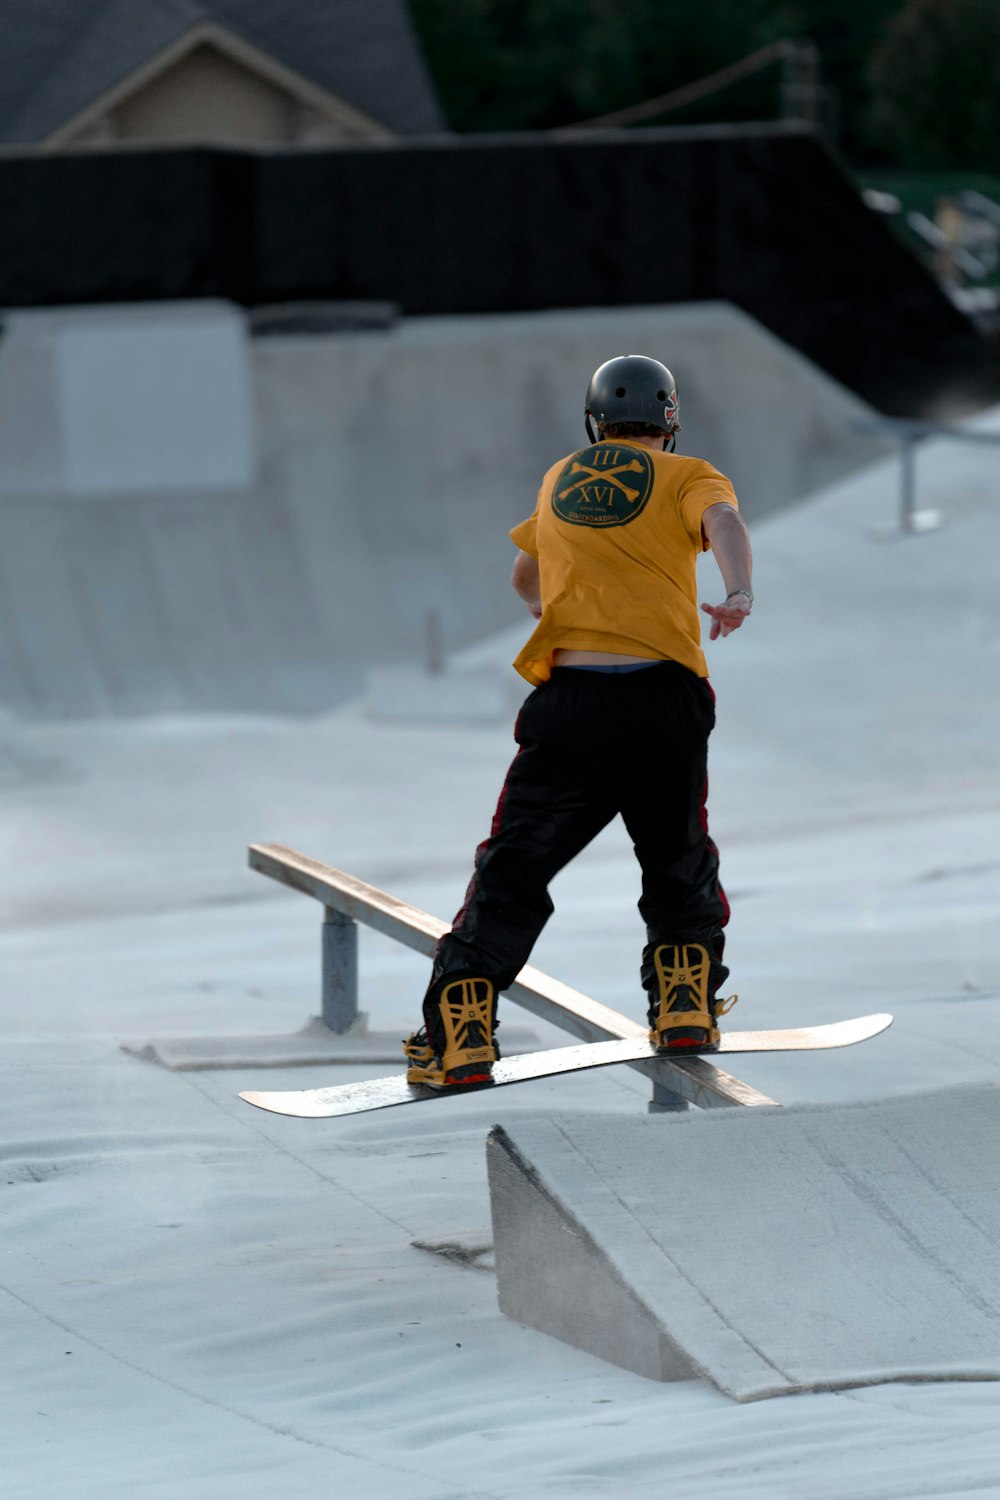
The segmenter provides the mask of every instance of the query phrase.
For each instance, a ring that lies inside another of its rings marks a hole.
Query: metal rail
[[[326,910],[323,926],[323,1018],[335,1032],[346,1032],[357,1014],[357,923],[361,923],[429,957],[448,926],[439,919],[346,873],[279,844],[254,844],[249,847],[249,867],[320,902]],[[510,1000],[539,1018],[551,1022],[584,1042],[641,1037],[647,1027],[528,965],[505,993]],[[645,1074],[654,1084],[654,1103],[667,1108],[690,1102],[700,1108],[775,1105],[775,1101],[699,1056],[679,1060],[658,1059],[627,1064]]]
[[[879,416],[858,419],[852,423],[855,431],[896,436],[900,445],[900,512],[899,533],[904,535],[937,530],[943,520],[937,511],[919,509],[917,501],[917,474],[916,465],[917,445],[928,439],[949,439],[971,444],[1000,446],[1000,433],[984,433],[928,421]]]

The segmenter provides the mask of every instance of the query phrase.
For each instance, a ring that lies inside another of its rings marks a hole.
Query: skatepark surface
[[[702,1379],[663,1385],[504,1318],[491,1263],[485,1140],[492,1126],[582,1128],[644,1116],[649,1084],[624,1067],[339,1122],[269,1118],[239,1102],[236,1091],[349,1081],[351,1067],[172,1073],[121,1051],[121,1043],[149,1037],[295,1032],[318,1009],[319,908],[245,870],[246,843],[275,840],[300,848],[446,918],[456,909],[512,748],[509,724],[386,724],[356,701],[312,718],[226,713],[0,724],[0,783],[8,850],[0,874],[4,1240],[4,1494],[16,1499],[259,1500],[326,1493],[382,1500],[558,1500],[676,1495],[688,1500],[940,1500],[1000,1494],[1000,1382],[926,1379],[738,1404]],[[728,943],[740,1027],[789,1026],[887,1009],[897,1017],[886,1036],[842,1053],[741,1058],[731,1070],[785,1105],[892,1100],[926,1090],[928,1133],[952,1086],[1000,1081],[1000,717],[995,572],[1000,530],[994,453],[938,442],[920,456],[921,501],[944,515],[940,531],[886,540],[879,528],[896,516],[896,464],[882,461],[755,527],[757,607],[745,630],[707,648],[719,703],[709,810],[734,911]],[[533,955],[536,965],[625,1012],[639,1016],[637,877],[624,831],[613,826],[553,885],[556,913]],[[361,1005],[380,1031],[412,1028],[427,966],[418,956],[363,933]],[[504,634],[476,649],[499,673],[529,626],[512,598]],[[564,1035],[532,1020],[540,1045],[560,1045]],[[698,1215],[696,1182],[678,1211]],[[717,596],[708,559],[701,597]],[[978,424],[1000,433],[999,412]]]

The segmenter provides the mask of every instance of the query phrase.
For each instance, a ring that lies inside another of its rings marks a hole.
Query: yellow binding
[[[488,1076],[497,1055],[493,1040],[494,986],[488,979],[464,976],[445,985],[438,1001],[444,1038],[444,1049],[441,1056],[436,1055],[424,1030],[412,1034],[402,1045],[408,1061],[407,1082],[440,1087],[463,1080],[449,1077],[458,1070],[468,1070]]]
[[[711,958],[708,949],[699,943],[678,945],[662,945],[654,951],[653,962],[658,984],[658,999],[649,1034],[650,1042],[658,1048],[678,1050],[687,1045],[700,1050],[718,1046],[721,1037],[715,1018],[729,1012],[737,1002],[738,996],[711,1003],[709,997]],[[673,1039],[670,1033],[682,1029],[702,1034]]]

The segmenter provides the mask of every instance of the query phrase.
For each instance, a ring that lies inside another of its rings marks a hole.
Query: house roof
[[[404,0],[0,0],[0,145],[32,144],[40,141],[200,23],[214,22],[394,131],[411,135],[442,130],[443,116]]]

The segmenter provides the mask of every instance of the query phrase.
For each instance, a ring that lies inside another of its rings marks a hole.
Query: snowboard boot
[[[492,1077],[492,1064],[500,1058],[494,1038],[495,991],[492,982],[482,977],[463,975],[444,979],[424,1003],[425,1025],[404,1040],[403,1049],[408,1061],[407,1082],[442,1089],[488,1084]]]
[[[649,1039],[658,1051],[711,1051],[718,1047],[720,1039],[717,1018],[732,1008],[739,997],[717,1002],[711,987],[711,956],[705,945],[688,943],[680,945],[660,945],[652,954],[659,993],[650,1001],[649,1014],[650,1026]]]

